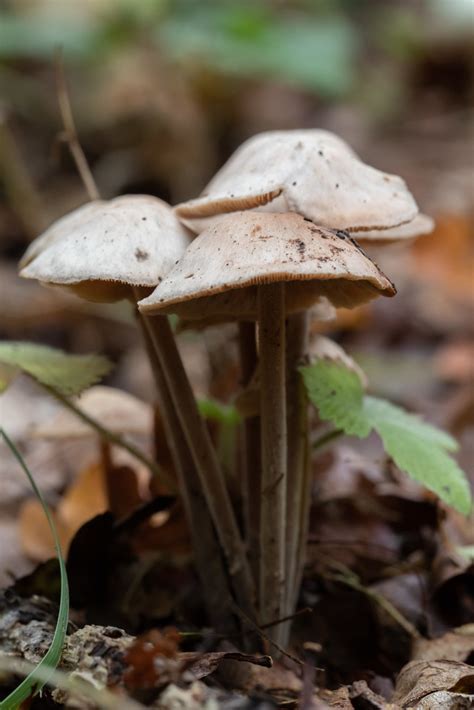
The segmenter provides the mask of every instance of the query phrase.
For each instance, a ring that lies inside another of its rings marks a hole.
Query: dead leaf
[[[186,662],[178,656],[180,637],[179,632],[174,627],[161,631],[155,629],[137,638],[127,650],[124,659],[127,667],[123,676],[126,687],[131,690],[158,688],[179,681]]]
[[[474,653],[474,624],[469,624],[453,630],[438,638],[432,639],[416,639],[413,647],[412,660],[426,661],[445,660],[463,662],[467,662],[469,656]]]
[[[271,657],[267,655],[254,655],[237,652],[217,652],[205,653],[189,652],[179,654],[179,658],[185,662],[187,671],[199,680],[209,675],[217,670],[222,662],[227,661],[235,661],[241,663],[246,663],[265,668],[272,668],[273,663]]]
[[[403,708],[411,707],[441,710],[455,710],[465,708],[472,708],[472,703],[474,692],[474,670],[472,666],[454,661],[412,661],[403,667],[397,679],[395,691],[392,701],[399,704]],[[470,704],[461,704],[469,693],[471,695]],[[460,693],[464,694],[464,699],[456,697]]]
[[[88,520],[107,509],[107,503],[103,483],[103,473],[100,463],[93,463],[81,472],[66,493],[53,513],[63,552],[66,556],[71,541],[78,529]],[[35,499],[29,499],[21,506],[19,522],[20,535],[23,548],[30,558],[37,561],[44,561],[55,555],[54,543],[41,504]]]

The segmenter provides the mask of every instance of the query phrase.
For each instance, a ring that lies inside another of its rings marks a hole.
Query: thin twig
[[[175,481],[156,463],[150,459],[140,450],[119,435],[107,429],[95,419],[86,413],[69,399],[45,384],[41,385],[58,401],[100,434],[102,438],[117,446],[121,447],[142,463],[155,475],[159,476],[166,484],[170,491],[174,492],[176,488]]]
[[[312,450],[318,450],[322,448],[329,443],[336,439],[345,434],[344,430],[338,429],[334,429],[322,435],[312,443]]]
[[[290,621],[299,616],[309,613],[313,613],[313,609],[309,607],[304,608],[299,610],[292,614],[276,620],[270,623],[265,624],[260,627],[262,629],[266,629],[281,624],[285,622]]]
[[[353,573],[347,574],[334,574],[324,575],[328,578],[344,584],[349,587],[366,595],[375,602],[402,628],[413,638],[418,639],[422,638],[422,636],[411,622],[408,621],[396,608],[391,602],[382,595],[369,588],[365,587]]]
[[[55,63],[56,69],[57,94],[60,112],[64,129],[61,137],[67,144],[73,158],[90,200],[96,200],[100,199],[100,194],[85,155],[79,141],[69,96],[64,67],[62,50],[58,50]]]
[[[280,654],[285,656],[300,666],[306,665],[298,658],[289,653],[276,642],[267,636],[257,624],[240,609],[235,603],[231,602],[231,608],[239,618],[251,628],[265,641],[276,649]]]

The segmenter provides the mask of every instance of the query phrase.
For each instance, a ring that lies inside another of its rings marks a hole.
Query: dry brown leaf
[[[442,660],[465,662],[470,654],[474,653],[474,624],[467,624],[445,634],[439,638],[431,639],[420,638],[415,640],[413,649],[412,660],[427,661]]]
[[[63,552],[66,556],[71,541],[78,529],[88,520],[107,509],[107,503],[103,483],[103,473],[100,463],[93,463],[82,471],[59,503],[53,515],[59,536]],[[28,556],[37,561],[43,561],[55,555],[55,550],[49,527],[40,503],[34,499],[29,499],[22,505],[19,522],[22,545]]]
[[[22,549],[30,559],[41,562],[47,560],[55,555],[55,551],[54,542],[42,507],[38,500],[32,498],[25,501],[20,508],[19,517],[19,533]],[[63,552],[65,552],[68,538],[67,530],[57,518],[56,514],[52,511],[52,516],[55,524]]]
[[[399,704],[403,708],[411,707],[442,710],[461,710],[465,708],[472,708],[472,701],[474,697],[474,670],[472,666],[454,661],[412,661],[402,668],[397,680],[395,692],[392,701]],[[465,696],[471,694],[470,704],[462,704],[464,700],[457,697],[460,692]]]

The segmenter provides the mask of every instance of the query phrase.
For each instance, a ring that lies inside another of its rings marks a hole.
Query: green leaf
[[[60,661],[66,635],[69,617],[69,592],[66,568],[60,546],[58,535],[52,518],[46,503],[21,455],[3,429],[0,429],[0,433],[26,475],[36,495],[42,506],[54,539],[60,570],[61,587],[58,617],[51,644],[45,655],[33,671],[4,699],[0,703],[0,710],[15,710],[28,698],[39,691],[48,681],[48,675],[55,670]],[[39,671],[41,679],[35,674]]]
[[[24,342],[0,342],[0,363],[10,370],[9,377],[3,376],[0,370],[0,392],[7,386],[12,369],[24,372],[41,384],[51,388],[65,396],[76,395],[97,382],[112,369],[112,365],[108,359],[102,356],[94,355],[71,355],[59,350],[47,346]]]
[[[337,362],[322,359],[311,365],[300,369],[310,399],[318,409],[320,417],[324,420],[333,422],[338,429],[344,430],[346,434],[363,438],[369,435],[371,427],[369,422],[363,414],[363,401],[364,393],[361,381],[356,373]]]
[[[410,477],[426,486],[448,504],[465,514],[469,513],[471,502],[469,486],[464,474],[456,462],[449,454],[457,449],[456,441],[448,434],[425,422],[417,416],[409,413],[385,400],[365,395],[362,384],[357,374],[340,363],[332,362],[323,359],[310,366],[301,368],[303,379],[310,399],[318,409],[321,419],[329,421],[347,434],[365,438],[374,429],[381,437],[386,451],[400,469],[406,472]]]

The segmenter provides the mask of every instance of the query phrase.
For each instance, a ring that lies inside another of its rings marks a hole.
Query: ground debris
[[[403,708],[415,707],[420,709],[457,710],[472,708],[474,703],[474,668],[470,665],[454,661],[439,660],[435,661],[413,661],[407,664],[401,671],[397,680],[393,701],[397,703]]]

